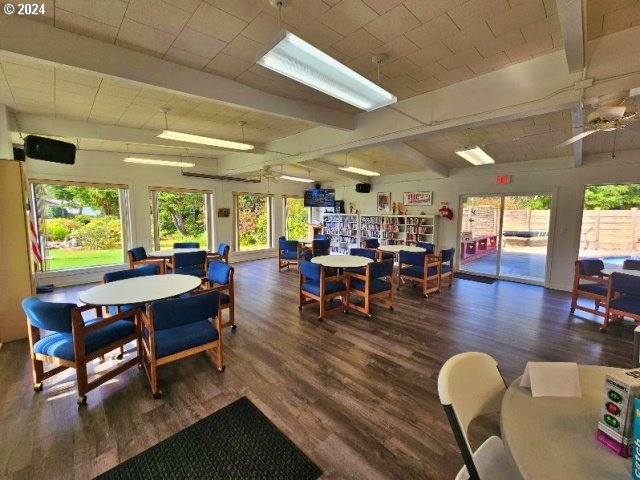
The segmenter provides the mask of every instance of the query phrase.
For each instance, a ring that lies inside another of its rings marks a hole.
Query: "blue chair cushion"
[[[424,267],[422,266],[417,266],[413,265],[415,266],[404,267],[401,271],[401,275],[413,277],[418,278],[424,278]]]
[[[395,256],[394,253],[390,252],[382,252],[382,260],[394,259]]]
[[[385,291],[391,290],[391,283],[380,279],[371,279],[369,287],[369,293],[373,294]],[[365,286],[365,281],[358,279],[352,279],[350,282],[350,288],[357,290],[364,292]]]
[[[196,322],[156,331],[154,332],[155,338],[155,349],[157,358],[160,358],[217,340],[218,334],[214,326],[207,320],[201,320]]]
[[[281,253],[280,255],[282,259],[291,260],[297,260],[297,251],[290,251],[284,250],[286,251],[281,251]]]
[[[451,272],[451,265],[449,264],[443,264],[441,267],[441,273],[443,273],[443,274]]]
[[[214,261],[209,263],[209,266],[207,275],[208,281],[222,285],[230,283],[231,272],[233,272],[234,268],[226,263],[219,261]]]
[[[129,304],[125,305],[120,305],[120,312],[123,313],[134,309],[135,308],[139,308],[143,311],[146,311],[146,304]],[[108,306],[107,309],[110,315],[117,315],[118,311],[116,306]],[[134,316],[124,320],[128,321],[134,321]]]
[[[206,275],[205,270],[197,266],[187,266],[183,267],[176,267],[175,272],[177,274],[190,275],[198,277],[205,277]],[[167,269],[170,272],[174,271],[170,268]]]
[[[366,273],[366,267],[353,267],[351,268],[345,268],[344,271],[348,273],[352,273],[360,275],[365,275]]]
[[[597,283],[583,283],[579,285],[578,290],[584,291],[598,295],[606,296],[608,292],[608,287],[605,285]]]
[[[120,320],[91,332],[85,335],[85,354],[88,355],[120,339],[135,333],[136,330],[135,325],[132,321]],[[56,333],[48,336],[41,339],[34,344],[34,352],[37,353],[67,360],[74,361],[73,340],[71,333]],[[98,319],[94,319],[84,322],[90,324]]]
[[[346,288],[344,283],[336,281],[330,282],[325,282],[325,294],[329,294],[338,292],[345,291]],[[318,283],[308,281],[303,283],[301,287],[303,291],[310,293],[316,296],[320,296],[320,287],[319,283]]]
[[[610,307],[619,310],[635,314],[640,314],[640,296],[630,295],[626,295],[622,297],[617,299],[612,299],[610,302]]]
[[[230,303],[230,296],[226,293],[222,292],[218,292],[220,293],[220,304],[222,305]]]

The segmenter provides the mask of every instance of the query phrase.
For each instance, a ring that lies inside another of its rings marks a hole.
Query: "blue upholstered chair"
[[[105,273],[103,277],[103,283],[105,283],[138,277],[151,276],[155,275],[159,273],[159,269],[157,265],[149,264],[133,269],[116,271]],[[131,310],[139,307],[145,309],[145,305],[130,305],[108,306],[104,309],[107,315],[113,315]]]
[[[327,238],[328,239],[314,239],[312,245],[312,255],[313,257],[325,255],[330,255],[330,245],[331,241]]]
[[[326,276],[324,267],[306,260],[301,260],[299,264],[299,310],[302,310],[303,306],[316,302],[319,302],[319,315],[318,320],[322,320],[326,314],[341,310],[346,313],[348,308],[348,295],[347,274],[331,276]],[[327,309],[326,303],[339,295],[342,299],[342,303]]]
[[[350,255],[356,256],[360,256],[368,258],[376,262],[376,251],[374,250],[363,248],[352,248],[349,252]],[[355,273],[361,275],[365,275],[365,267],[355,267],[351,268],[345,268],[345,272],[351,273]]]
[[[375,251],[380,247],[379,239],[375,238],[369,238],[364,240],[364,248],[371,249]],[[379,251],[378,254],[378,260],[383,260],[394,259],[394,253],[390,252],[383,252]]]
[[[416,247],[420,247],[425,249],[427,254],[434,254],[434,249],[435,247],[433,243],[427,242],[416,242]]]
[[[640,270],[640,259],[624,259],[622,268],[628,270]]]
[[[200,244],[197,242],[177,242],[173,244],[173,249],[183,249],[200,248]]]
[[[573,313],[576,309],[588,312],[598,316],[604,317],[605,313],[599,310],[600,305],[605,303],[608,291],[608,281],[601,272],[604,267],[604,262],[599,259],[583,259],[575,262],[574,280],[572,294],[572,300],[570,310]],[[578,297],[584,297],[594,300],[594,309],[578,304]]]
[[[401,250],[399,254],[398,279],[398,291],[405,281],[410,281],[414,284],[421,284],[423,297],[427,298],[430,293],[439,292],[441,279],[440,271],[441,265],[439,257],[422,253],[418,253]]]
[[[77,401],[78,405],[86,404],[86,394],[100,385],[134,365],[141,363],[140,345],[136,356],[106,371],[100,373],[99,377],[89,381],[87,373],[87,364],[93,360],[138,339],[137,322],[131,321],[140,311],[135,309],[105,318],[100,317],[98,308],[96,308],[96,317],[88,320],[83,320],[82,313],[96,307],[86,306],[79,307],[75,304],[45,302],[35,297],[26,297],[21,304],[28,320],[28,330],[35,392],[42,391],[43,381],[68,368],[75,368],[78,397]],[[44,371],[44,363],[58,365],[54,368]],[[43,337],[41,330],[48,333]]]
[[[290,265],[298,265],[302,252],[302,246],[298,241],[292,240],[286,240],[286,237],[282,236],[278,238],[278,267],[280,272],[285,268],[289,269]]]
[[[152,302],[147,313],[141,313],[142,325],[141,339],[142,343],[143,364],[149,379],[154,399],[160,398],[162,393],[158,386],[157,367],[205,351],[210,354],[220,372],[224,370],[221,328],[221,321],[218,315],[219,299],[219,292],[208,291],[190,296]]]
[[[364,275],[353,273],[349,273],[349,290],[350,294],[362,298],[363,302],[360,304],[349,302],[349,308],[359,311],[371,318],[370,310],[371,302],[375,300],[382,299],[387,307],[393,311],[393,288],[392,280],[394,261],[390,259],[379,262],[372,262],[366,266]]]
[[[328,235],[324,234],[316,234],[313,236],[313,240],[329,240]]]
[[[208,261],[222,261],[227,264],[229,261],[230,245],[226,243],[219,243],[216,253],[209,253],[207,256]]]
[[[625,317],[629,317],[640,322],[640,276],[625,274],[626,273],[613,272],[608,279],[608,292],[605,301],[605,308],[604,323],[600,330],[605,332],[610,322],[612,316],[621,319]]]
[[[222,310],[229,309],[229,320],[220,324],[224,327],[231,326],[232,330],[236,329],[234,318],[234,268],[226,263],[219,261],[213,261],[208,264],[207,279],[205,284],[208,290],[214,290],[220,292],[219,316],[222,317]]]
[[[439,254],[440,272],[440,283],[442,286],[443,279],[448,279],[448,286],[451,287],[453,283],[454,273],[454,267],[453,262],[455,254],[455,248],[451,248],[449,249],[441,250]]]
[[[207,252],[203,250],[201,251],[179,253],[175,253],[170,261],[167,261],[167,273],[171,273],[195,276],[204,280],[207,274],[205,269],[205,265],[207,260]]]
[[[148,257],[145,247],[136,247],[131,249],[127,251],[127,256],[129,264],[129,268],[132,269],[141,266],[150,265],[156,265],[158,268],[160,273],[163,274],[165,273],[165,261],[164,259]]]

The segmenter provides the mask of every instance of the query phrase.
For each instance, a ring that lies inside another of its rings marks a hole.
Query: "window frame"
[[[235,251],[245,253],[258,252],[262,252],[270,250],[273,248],[273,199],[274,195],[270,193],[240,192],[232,192],[233,197],[234,223],[234,241]],[[263,248],[246,250],[241,249],[240,244],[239,219],[239,214],[238,199],[243,196],[263,197],[267,199],[267,247]]]

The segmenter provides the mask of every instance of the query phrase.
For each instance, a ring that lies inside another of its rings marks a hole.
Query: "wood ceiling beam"
[[[303,121],[311,122],[335,129],[352,130],[355,126],[354,115],[298,100],[277,96],[210,73],[200,71],[126,48],[62,30],[41,22],[5,15],[0,15],[0,50],[10,53],[28,57],[32,60],[49,62],[128,81],[206,100],[221,102],[234,106]]]
[[[584,22],[584,10],[583,0],[556,0],[559,19],[560,21],[564,45],[564,49],[569,70],[570,73],[581,72],[585,66],[585,45],[584,30],[583,26]]]
[[[413,148],[403,143],[396,143],[392,144],[385,144],[383,147],[413,164],[428,170],[437,178],[445,178],[449,176],[449,171],[445,166],[425,155]]]
[[[576,135],[584,131],[583,127],[585,122],[584,109],[579,107],[577,107],[572,109],[571,113],[572,119],[572,135]],[[575,167],[579,167],[582,165],[583,157],[583,139],[580,139],[572,144],[573,149],[574,163]]]
[[[305,167],[325,173],[327,173],[335,177],[354,181],[357,183],[370,183],[370,178],[366,176],[344,171],[333,165],[319,160],[310,160],[312,161],[307,161],[301,164],[301,166]]]

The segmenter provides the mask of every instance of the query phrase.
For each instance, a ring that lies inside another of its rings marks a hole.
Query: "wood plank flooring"
[[[63,373],[46,382],[43,393],[33,393],[26,340],[3,345],[0,351],[0,478],[90,478],[149,447],[242,396],[247,396],[325,472],[322,478],[403,479],[453,479],[462,462],[437,396],[437,374],[444,360],[462,351],[484,351],[496,357],[508,383],[522,373],[527,360],[576,361],[580,363],[630,367],[633,323],[611,326],[607,334],[600,334],[593,317],[569,316],[570,295],[503,281],[491,285],[457,279],[452,289],[423,300],[417,288],[405,287],[396,296],[394,313],[376,306],[371,320],[357,314],[335,314],[318,323],[316,306],[308,306],[301,314],[297,307],[297,272],[278,273],[274,259],[236,264],[236,331],[224,331],[225,372],[219,373],[204,353],[160,368],[159,375],[164,397],[153,401],[145,374],[134,367],[88,395],[88,408],[76,408],[73,372]],[[55,301],[74,299],[85,286],[59,290],[51,296]],[[497,431],[496,418],[476,425],[473,438]]]

